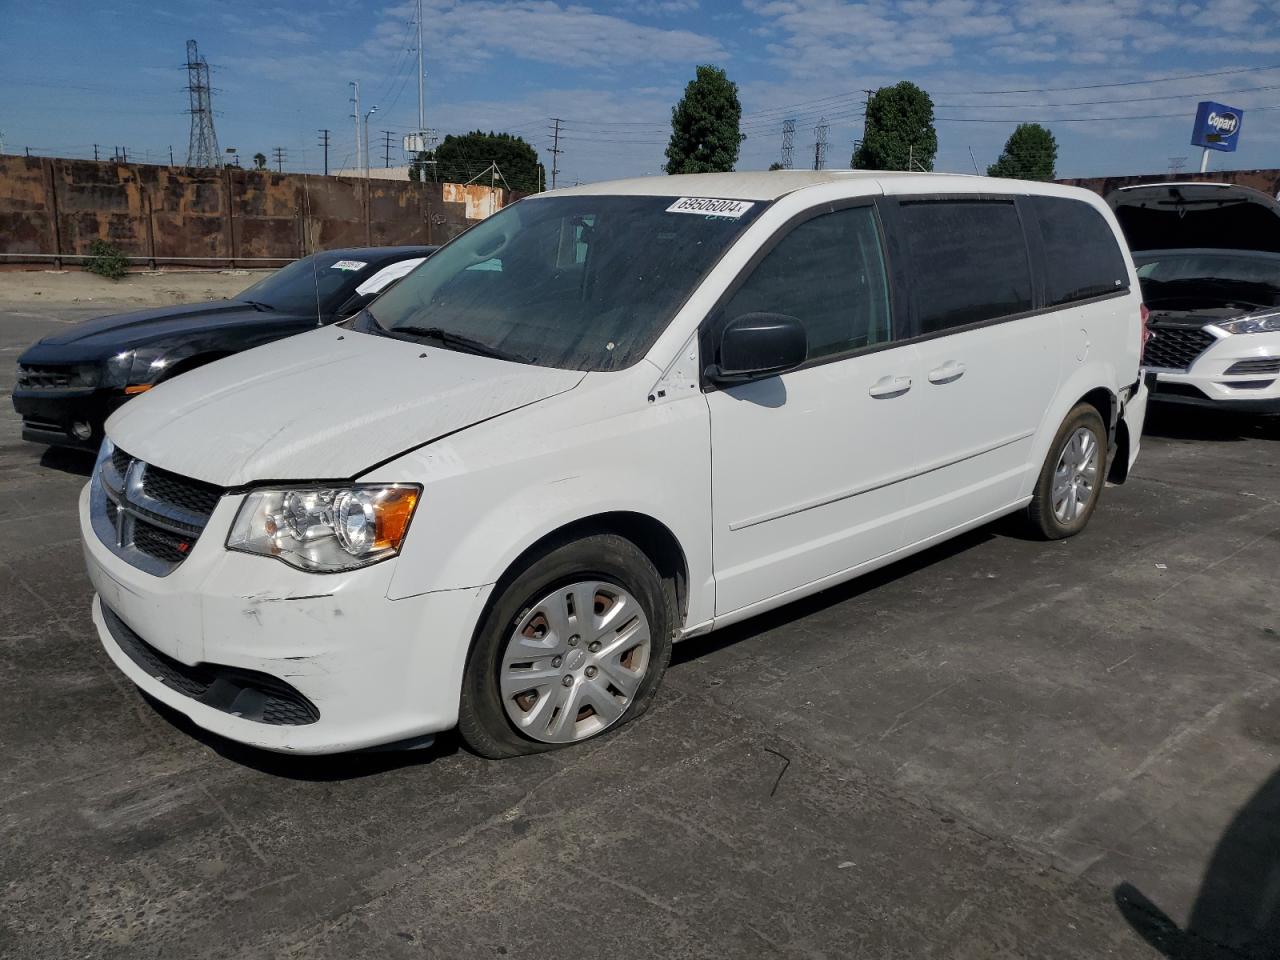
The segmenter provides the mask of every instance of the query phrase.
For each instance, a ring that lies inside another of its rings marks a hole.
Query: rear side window
[[[908,265],[918,334],[934,333],[955,327],[1025,312],[1032,308],[1031,273],[1020,219],[1013,201],[944,200],[902,203],[901,217],[906,239]]]
[[[806,329],[810,360],[887,342],[890,337],[888,286],[875,213],[869,205],[822,214],[795,227],[767,254],[727,304],[723,316],[728,321],[744,314],[759,312],[779,313],[797,317]]]
[[[1055,306],[1128,289],[1128,276],[1124,256],[1117,243],[1113,232],[1101,213],[1085,202],[1068,198],[1037,196],[1030,198],[1040,226],[1045,250],[1047,306]]]

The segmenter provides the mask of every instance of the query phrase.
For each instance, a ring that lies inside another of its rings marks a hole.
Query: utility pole
[[[329,171],[328,159],[330,140],[330,130],[326,128],[319,130],[321,137],[319,142],[323,149],[324,161],[324,175],[328,177]]]
[[[174,165],[173,149],[171,144],[168,149],[169,151],[169,165],[172,166]]]
[[[562,151],[558,146],[562,121],[560,118],[552,118],[554,124],[553,131],[553,145],[550,151],[553,156],[552,166],[551,189],[556,189],[558,172],[558,156]]]
[[[394,136],[394,132],[383,130],[384,140],[384,168],[390,168],[390,156],[392,139]]]
[[[284,147],[277,146],[273,148],[274,158],[277,164],[277,172],[282,172],[282,167],[283,163],[286,158],[286,151]]]
[[[369,130],[369,120],[376,111],[378,106],[374,105],[364,116],[364,163],[365,177],[367,180],[370,176]]]
[[[93,146],[94,158],[95,162],[99,161],[99,145],[95,143]]]
[[[357,169],[362,168],[361,157],[361,123],[359,81],[353,80],[348,83],[353,89],[353,96],[348,100],[354,104],[354,112],[350,115],[355,122],[355,164]]]
[[[784,121],[782,129],[781,162],[784,169],[792,169],[794,158],[794,138],[796,121],[793,117]]]
[[[425,116],[425,73],[423,43],[423,23],[422,0],[417,0],[416,20],[417,36],[417,42],[418,106],[418,132],[423,138],[425,150],[426,133]]]

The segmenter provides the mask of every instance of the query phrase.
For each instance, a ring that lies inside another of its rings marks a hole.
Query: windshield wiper
[[[532,360],[519,354],[498,348],[479,340],[433,326],[402,325],[383,329],[387,335],[406,334],[436,343],[445,348],[491,358],[532,365]]]

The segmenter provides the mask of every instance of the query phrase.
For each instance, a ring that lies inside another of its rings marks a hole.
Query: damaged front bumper
[[[214,733],[245,744],[281,752],[319,754],[361,749],[420,737],[456,726],[462,675],[470,639],[491,587],[430,592],[395,600],[387,598],[395,560],[340,574],[313,575],[272,559],[226,551],[221,545],[241,498],[224,496],[188,558],[162,578],[131,566],[102,543],[90,522],[88,485],[80,497],[81,530],[87,569],[95,590],[93,617],[103,646],[117,667],[144,691]]]

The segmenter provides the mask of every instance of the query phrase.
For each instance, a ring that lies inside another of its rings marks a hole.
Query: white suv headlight
[[[1214,324],[1212,325],[1229,334],[1269,333],[1280,333],[1280,312],[1266,312]]]
[[[321,572],[334,572],[366,566],[398,554],[421,493],[421,486],[405,484],[383,485],[362,485],[259,490],[250,492],[241,506],[226,542],[227,549],[277,558],[300,569]]]

